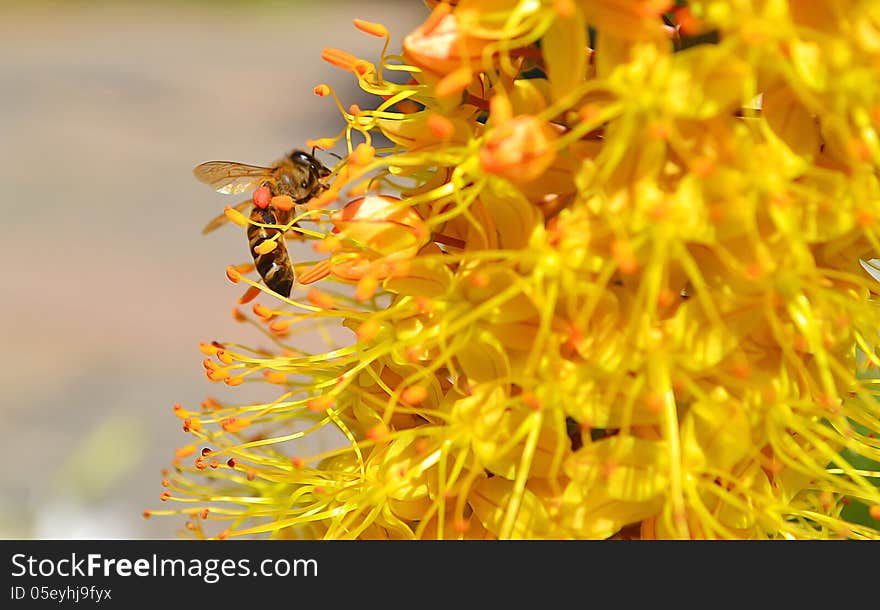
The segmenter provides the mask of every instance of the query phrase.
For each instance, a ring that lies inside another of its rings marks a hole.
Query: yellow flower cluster
[[[880,4],[869,0],[693,0],[464,0],[429,4],[430,17],[404,39],[401,55],[388,55],[388,33],[382,25],[355,20],[358,29],[386,40],[377,64],[331,48],[323,59],[354,74],[361,88],[381,100],[373,110],[338,105],[346,126],[338,136],[309,143],[327,149],[344,140],[348,153],[305,212],[282,228],[311,241],[319,260],[298,265],[299,283],[291,300],[269,292],[241,266],[228,273],[274,301],[236,316],[256,322],[275,347],[255,350],[232,344],[203,345],[209,378],[235,385],[251,381],[278,385],[280,396],[269,402],[232,407],[210,398],[200,408],[175,407],[195,442],[181,449],[162,499],[184,503],[182,509],[151,512],[189,514],[188,527],[199,536],[269,535],[278,538],[880,538],[880,490],[873,460],[880,460],[880,406],[867,370],[878,363],[877,284],[860,263],[880,253]],[[300,455],[299,441],[326,428],[340,430],[347,443],[318,455]],[[328,348],[309,351],[301,329],[323,333]],[[870,517],[848,519],[851,503]],[[326,85],[314,93],[336,98]]]

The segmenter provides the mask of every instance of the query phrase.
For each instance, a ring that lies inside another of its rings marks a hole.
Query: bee
[[[193,173],[198,180],[225,194],[236,194],[260,187],[268,187],[271,196],[289,195],[296,204],[302,204],[329,187],[322,181],[332,172],[313,155],[300,150],[294,150],[284,158],[269,167],[258,166],[226,161],[209,161],[195,167]],[[283,239],[283,235],[278,235],[276,248],[264,254],[256,253],[254,249],[262,243],[281,233],[280,229],[248,224],[247,237],[256,268],[267,287],[285,297],[289,296],[296,276]],[[290,221],[290,210],[280,210],[271,205],[260,207],[250,199],[233,207],[241,213],[253,202],[250,220],[267,225],[283,225]],[[209,233],[223,224],[228,219],[224,213],[209,222],[201,233]]]

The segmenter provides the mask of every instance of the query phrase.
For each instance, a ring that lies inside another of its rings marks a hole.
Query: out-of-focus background
[[[144,507],[160,508],[160,470],[171,461],[175,447],[191,442],[172,413],[172,404],[196,405],[207,396],[235,399],[236,389],[206,380],[198,341],[247,340],[252,334],[229,314],[242,289],[225,280],[225,265],[248,259],[243,229],[231,225],[206,237],[199,234],[204,223],[238,199],[217,194],[191,177],[194,164],[215,158],[267,165],[307,139],[337,134],[343,124],[331,99],[314,97],[312,88],[323,81],[336,89],[344,103],[372,104],[357,88],[352,76],[320,60],[321,49],[331,45],[376,62],[383,42],[353,28],[353,17],[384,23],[393,33],[392,48],[428,14],[420,0],[342,1],[39,2],[0,2],[0,350],[0,538],[166,538],[178,536],[183,519],[140,517]]]

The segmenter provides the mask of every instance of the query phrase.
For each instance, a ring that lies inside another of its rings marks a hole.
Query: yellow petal
[[[577,451],[566,461],[565,470],[572,480],[589,489],[603,488],[610,498],[633,502],[644,502],[664,493],[668,480],[670,466],[666,442],[649,440],[628,436],[612,436],[586,445]]]
[[[505,249],[516,249],[524,247],[529,241],[533,231],[538,223],[543,221],[536,207],[531,203],[515,188],[504,180],[491,179],[481,192],[480,199],[485,208],[486,213],[491,217],[497,236],[497,247]]]
[[[705,466],[715,469],[728,470],[748,455],[754,446],[747,414],[741,404],[719,388],[716,392],[710,393],[709,400],[695,402],[691,406],[683,423],[683,452],[687,460],[697,468]]]
[[[538,113],[544,110],[547,106],[551,95],[549,82],[545,79],[517,79],[514,83],[509,100],[514,115],[533,113]]]
[[[475,383],[493,382],[510,379],[510,366],[505,351],[493,333],[487,331],[480,331],[467,342],[467,346],[458,353],[456,357],[462,371],[466,375],[468,380]]]
[[[820,138],[818,126],[814,117],[803,105],[788,86],[784,86],[764,93],[762,103],[762,111],[773,131],[797,154],[814,156],[819,152]]]
[[[417,258],[408,262],[405,275],[393,276],[386,279],[383,284],[385,289],[396,294],[429,297],[434,297],[444,295],[452,283],[452,275],[447,266],[430,261],[425,261]]]
[[[497,477],[481,480],[473,489],[468,498],[475,515],[488,531],[500,536],[509,503],[512,497],[514,483]],[[544,538],[552,528],[546,509],[538,497],[526,488],[523,493],[518,512],[510,535],[511,539],[537,539]]]
[[[809,87],[821,90],[825,88],[827,80],[827,68],[823,62],[824,54],[818,43],[809,41],[795,40],[789,43],[790,56],[796,72]]]
[[[647,502],[626,502],[610,497],[603,488],[586,489],[578,483],[569,483],[563,494],[563,502],[560,511],[561,526],[577,538],[586,539],[605,539],[616,533],[625,525],[636,523],[653,515],[662,507],[662,498],[656,498]]]
[[[587,30],[582,11],[577,6],[573,15],[567,17],[557,16],[541,40],[541,46],[554,99],[559,99],[570,93],[584,81],[586,75],[587,41],[586,36]]]

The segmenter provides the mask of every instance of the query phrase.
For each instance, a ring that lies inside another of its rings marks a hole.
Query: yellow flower
[[[148,514],[187,514],[194,535],[347,538],[708,538],[741,539],[879,538],[880,410],[876,389],[878,288],[866,261],[878,257],[880,205],[880,17],[873,2],[794,2],[672,2],[463,0],[433,5],[431,17],[404,40],[403,55],[387,55],[388,31],[380,24],[356,21],[357,29],[386,40],[376,63],[331,48],[323,58],[350,73],[379,101],[375,108],[347,107],[323,84],[314,93],[335,100],[345,126],[337,136],[312,140],[326,149],[343,140],[348,150],[328,186],[287,229],[312,242],[319,260],[297,262],[305,298],[264,295],[250,264],[228,266],[228,279],[250,285],[239,305],[258,298],[249,315],[236,307],[234,316],[257,326],[271,341],[259,350],[224,342],[201,345],[208,379],[232,386],[269,385],[278,398],[244,405],[208,400],[198,407],[174,409],[194,441],[178,451],[161,499],[182,506]]]
[[[557,135],[548,124],[531,115],[521,115],[498,126],[487,135],[480,153],[481,168],[488,173],[498,175],[514,183],[531,182],[543,174],[554,161],[556,154],[555,140]]]

